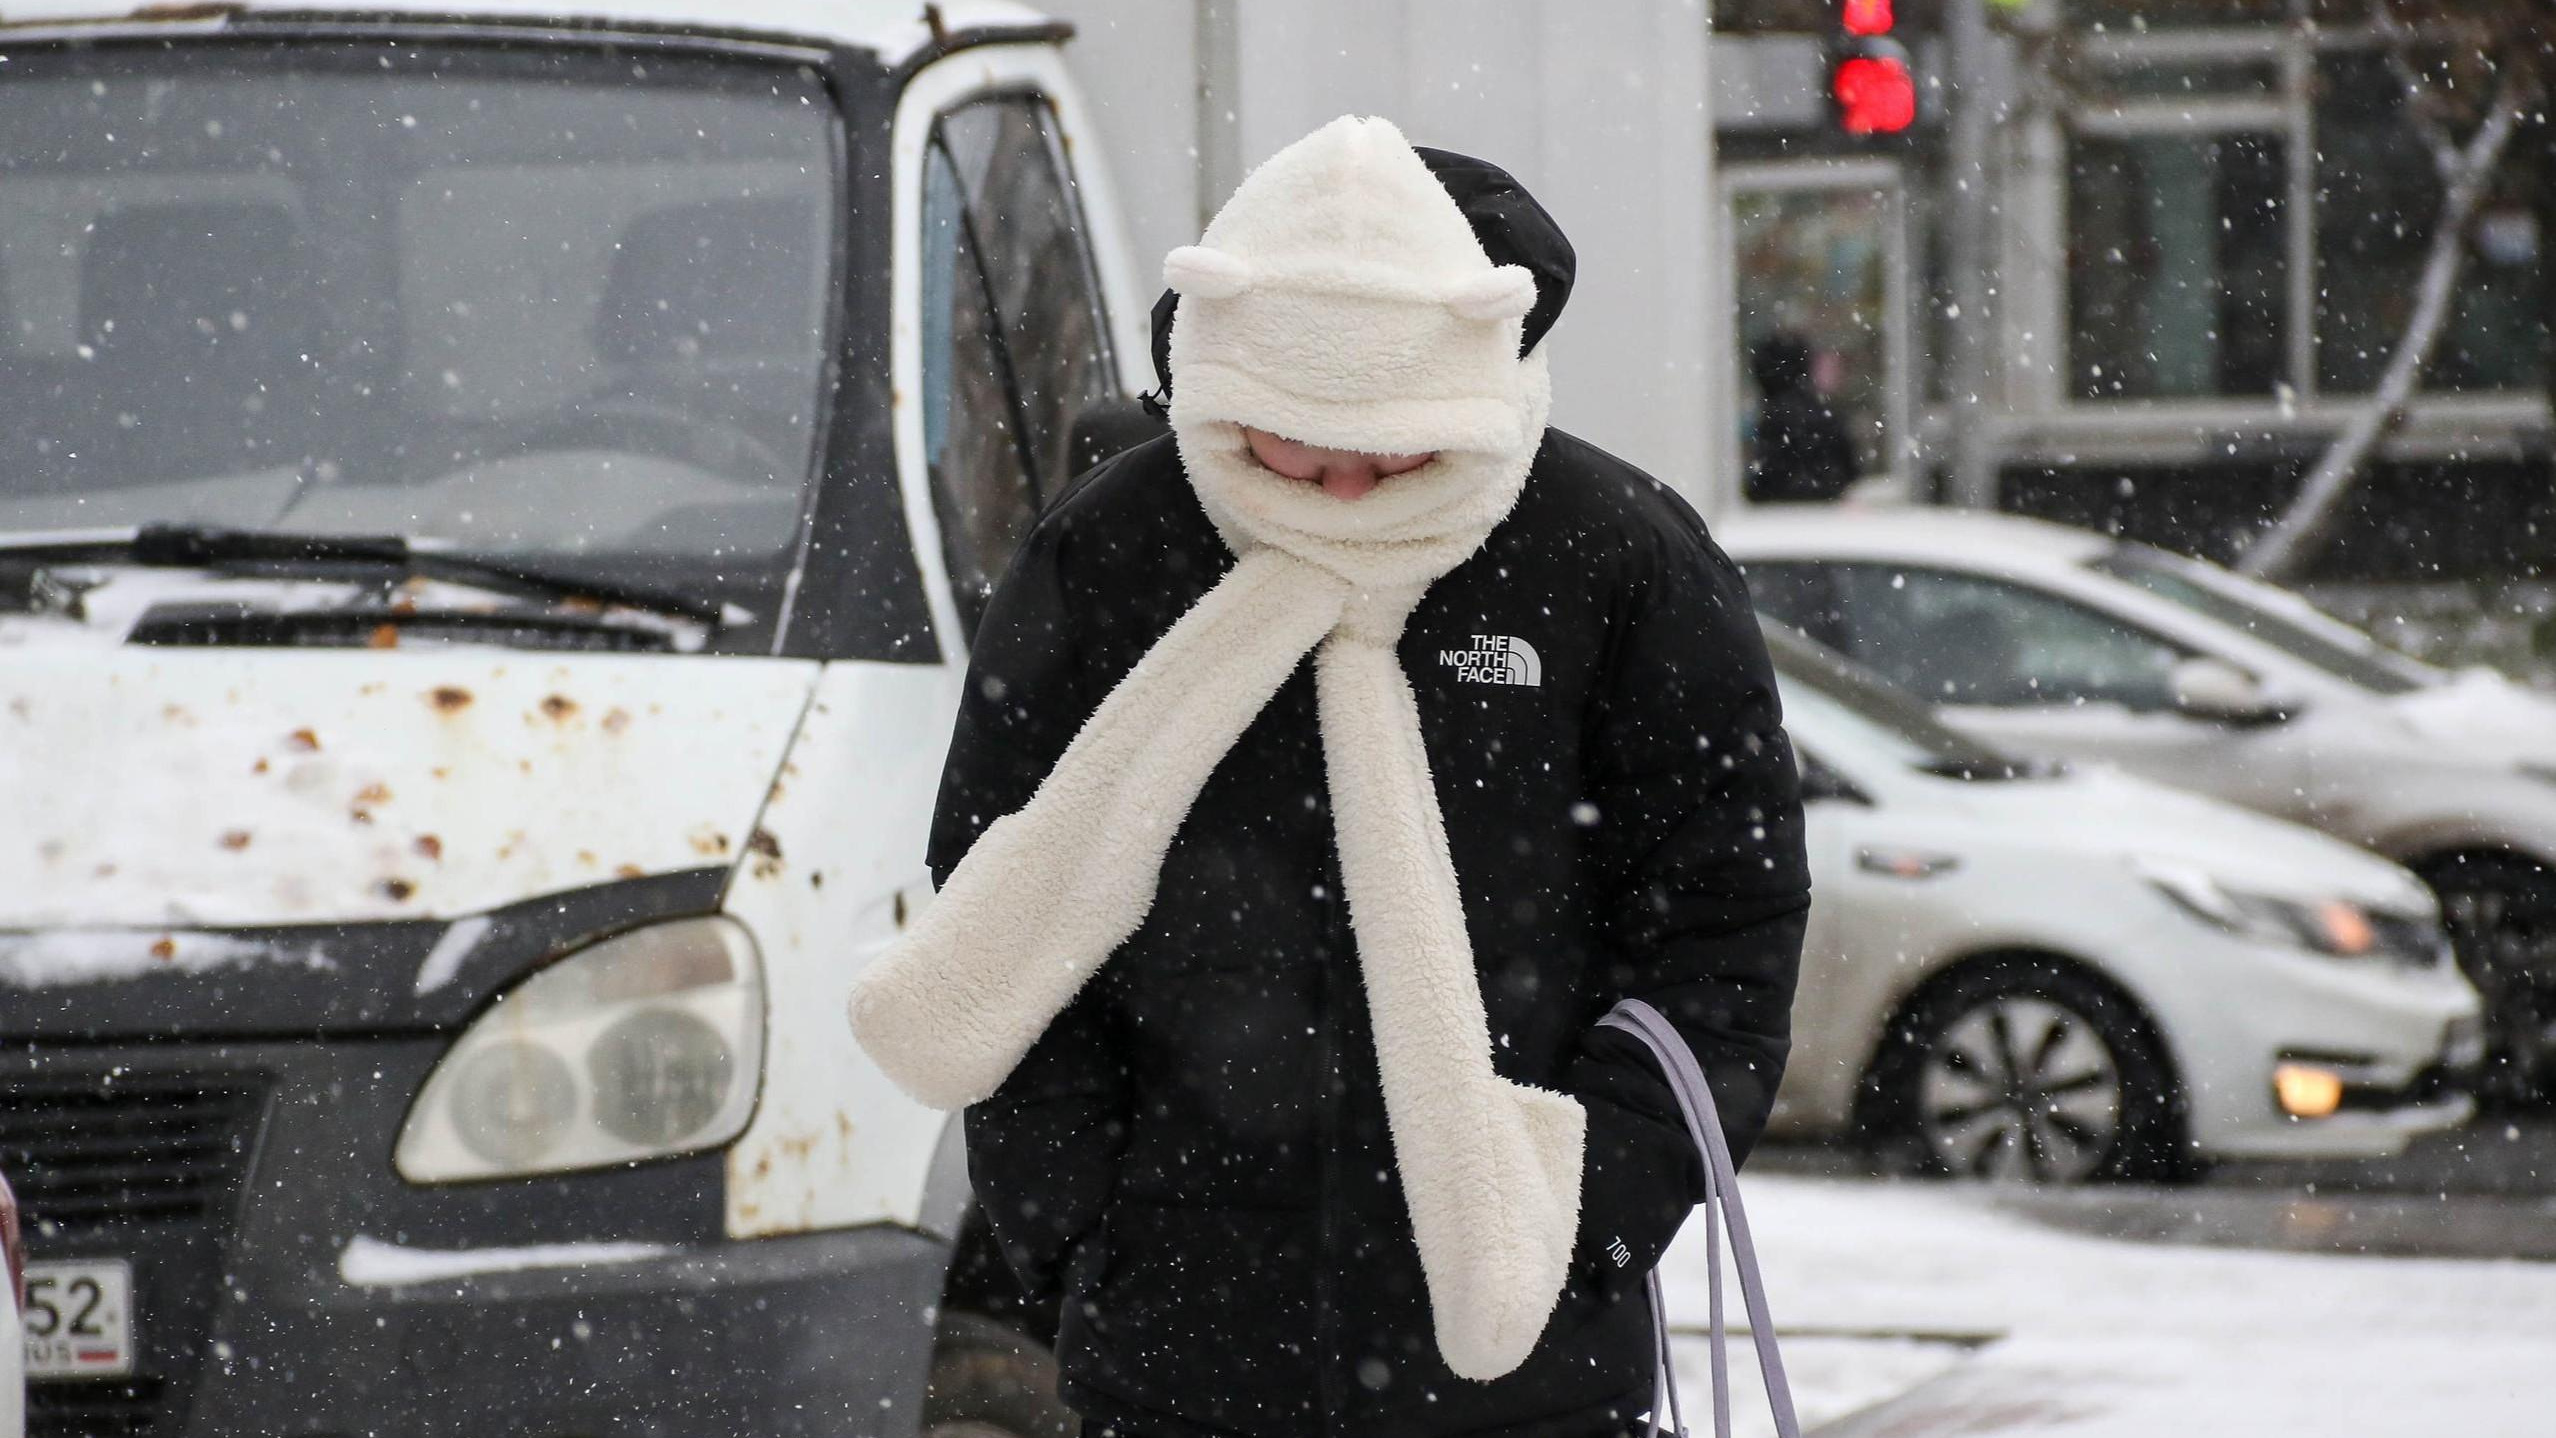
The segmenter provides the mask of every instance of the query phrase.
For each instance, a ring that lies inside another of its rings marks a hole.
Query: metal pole
[[[1197,226],[1202,231],[1242,179],[1241,152],[1240,33],[1239,0],[1195,0],[1195,60],[1198,90],[1195,114],[1195,163]]]
[[[1990,159],[1999,97],[1987,0],[1949,0],[1947,40],[1951,108],[1947,160],[1948,202],[1944,238],[1949,295],[1943,322],[1947,339],[1949,416],[1952,426],[1947,498],[1961,507],[1994,508],[1997,499],[1998,459],[1991,422],[2003,399],[1994,313],[1996,256],[1996,197]]]
[[[2523,181],[2534,194],[2539,243],[2539,256],[2541,388],[2550,403],[2551,416],[2556,416],[2556,117],[2550,116],[2544,103],[2532,121],[2534,148]],[[2542,461],[2556,461],[2556,434],[2542,429],[2538,438]],[[2556,86],[2556,78],[2542,84]]]

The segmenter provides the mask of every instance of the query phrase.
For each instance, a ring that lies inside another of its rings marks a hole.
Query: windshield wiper
[[[688,618],[715,630],[735,621],[738,611],[721,601],[665,587],[572,574],[517,557],[480,554],[410,540],[400,535],[347,535],[235,529],[183,524],[149,524],[119,536],[88,535],[0,547],[0,558],[38,558],[55,562],[125,563],[158,568],[220,568],[233,565],[342,566],[372,568],[506,590],[536,598],[585,600]]]

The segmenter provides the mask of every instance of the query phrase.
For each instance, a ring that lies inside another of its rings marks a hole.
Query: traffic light
[[[1900,134],[1910,128],[1917,118],[1916,87],[1909,55],[1895,38],[1895,0],[1840,0],[1838,32],[1831,45],[1828,92],[1835,121],[1842,132],[1857,137]]]

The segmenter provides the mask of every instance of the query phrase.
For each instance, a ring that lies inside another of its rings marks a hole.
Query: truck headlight
[[[2378,953],[2382,947],[2381,927],[2367,908],[2343,898],[2303,901],[2233,889],[2197,867],[2165,861],[2142,860],[2137,867],[2149,882],[2190,914],[2239,936],[2340,957],[2356,957]]]
[[[462,1033],[432,1071],[410,1111],[395,1151],[395,1169],[413,1184],[523,1176],[597,1167],[717,1147],[737,1137],[751,1116],[760,1086],[764,1002],[758,954],[743,928],[727,918],[707,917],[651,925],[607,939],[537,972],[508,991]]]

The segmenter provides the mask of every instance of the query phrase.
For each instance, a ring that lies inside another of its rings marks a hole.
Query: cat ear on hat
[[[1494,321],[1522,317],[1534,307],[1537,297],[1533,276],[1522,266],[1502,265],[1460,282],[1448,292],[1445,302],[1452,312],[1462,318],[1480,321]]]

